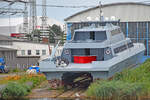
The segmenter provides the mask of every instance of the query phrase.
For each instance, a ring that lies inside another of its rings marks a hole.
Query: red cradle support
[[[74,56],[74,63],[91,63],[92,61],[96,61],[96,56]]]

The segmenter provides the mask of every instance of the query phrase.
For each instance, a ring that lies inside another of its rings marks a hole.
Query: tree
[[[63,37],[64,32],[62,31],[61,27],[55,24],[54,23],[51,27],[50,25],[48,29],[49,33],[49,37],[50,43],[55,43],[56,41],[55,40],[59,39],[60,41]]]
[[[40,38],[41,31],[38,29],[33,30],[30,34],[28,34],[25,36],[28,37],[29,40],[33,40],[34,37],[37,37],[39,42]]]

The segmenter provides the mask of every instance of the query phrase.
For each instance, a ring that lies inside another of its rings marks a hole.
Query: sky
[[[63,22],[66,17],[67,19],[67,17],[72,15],[80,11],[82,11],[86,9],[89,9],[87,8],[57,8],[47,7],[47,15],[48,17],[56,19],[56,20],[61,21]],[[58,5],[73,6],[80,6],[85,5],[87,6],[94,5],[94,6],[98,5],[100,0],[47,0],[47,5]],[[101,0],[102,4],[105,4],[119,2],[143,2],[143,0]],[[42,15],[41,8],[39,5],[37,8],[37,15],[40,16]],[[42,2],[41,2],[42,0],[37,0],[37,4],[42,4]]]
[[[47,15],[49,18],[56,19],[58,21],[64,22],[64,19],[76,13],[84,10],[88,9],[90,8],[61,8],[51,7],[47,7]],[[47,0],[47,5],[52,5],[67,6],[92,6],[90,5],[94,6],[98,6],[99,4],[99,2],[100,0]],[[105,0],[101,0],[101,1],[103,5],[104,4],[119,2],[143,2],[143,0]],[[41,6],[37,6],[37,16],[42,16],[42,8]],[[19,4],[13,4],[13,7],[19,8],[23,7]],[[9,5],[8,4],[2,3],[0,1],[0,7],[4,7]],[[42,5],[42,0],[36,0],[37,2],[37,4]],[[14,17],[22,17],[22,14],[18,15],[11,16],[11,18]],[[5,18],[9,16],[2,16],[4,15],[0,16],[0,18]],[[150,0],[144,0],[145,1],[150,1]]]

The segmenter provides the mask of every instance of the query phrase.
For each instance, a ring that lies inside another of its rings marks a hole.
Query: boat
[[[143,54],[144,56],[145,47],[143,43],[133,43],[130,38],[126,38],[121,30],[121,28],[110,23],[106,23],[105,26],[100,26],[96,27],[93,25],[79,29],[75,30],[71,40],[66,42],[63,47],[62,51],[59,56],[55,56],[58,46],[59,48],[59,42],[57,45],[53,51],[52,49],[52,53],[49,58],[45,59],[43,59],[40,63],[40,71],[44,73],[51,84],[52,83],[56,82],[51,86],[55,87],[56,83],[62,83],[62,80],[65,79],[68,81],[72,81],[72,79],[84,74],[88,75],[88,76],[92,77],[92,80],[101,79],[107,79],[112,77],[115,73],[120,72],[127,68],[136,66],[136,65],[140,64]]]

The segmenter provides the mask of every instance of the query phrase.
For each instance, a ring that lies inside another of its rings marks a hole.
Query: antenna
[[[102,21],[102,5],[100,0],[99,5],[100,14],[99,12],[100,16],[100,21]]]
[[[28,34],[29,33],[28,30],[28,7],[27,0],[25,2],[24,12],[24,16],[23,19],[24,17],[23,22],[23,29],[24,33]]]

